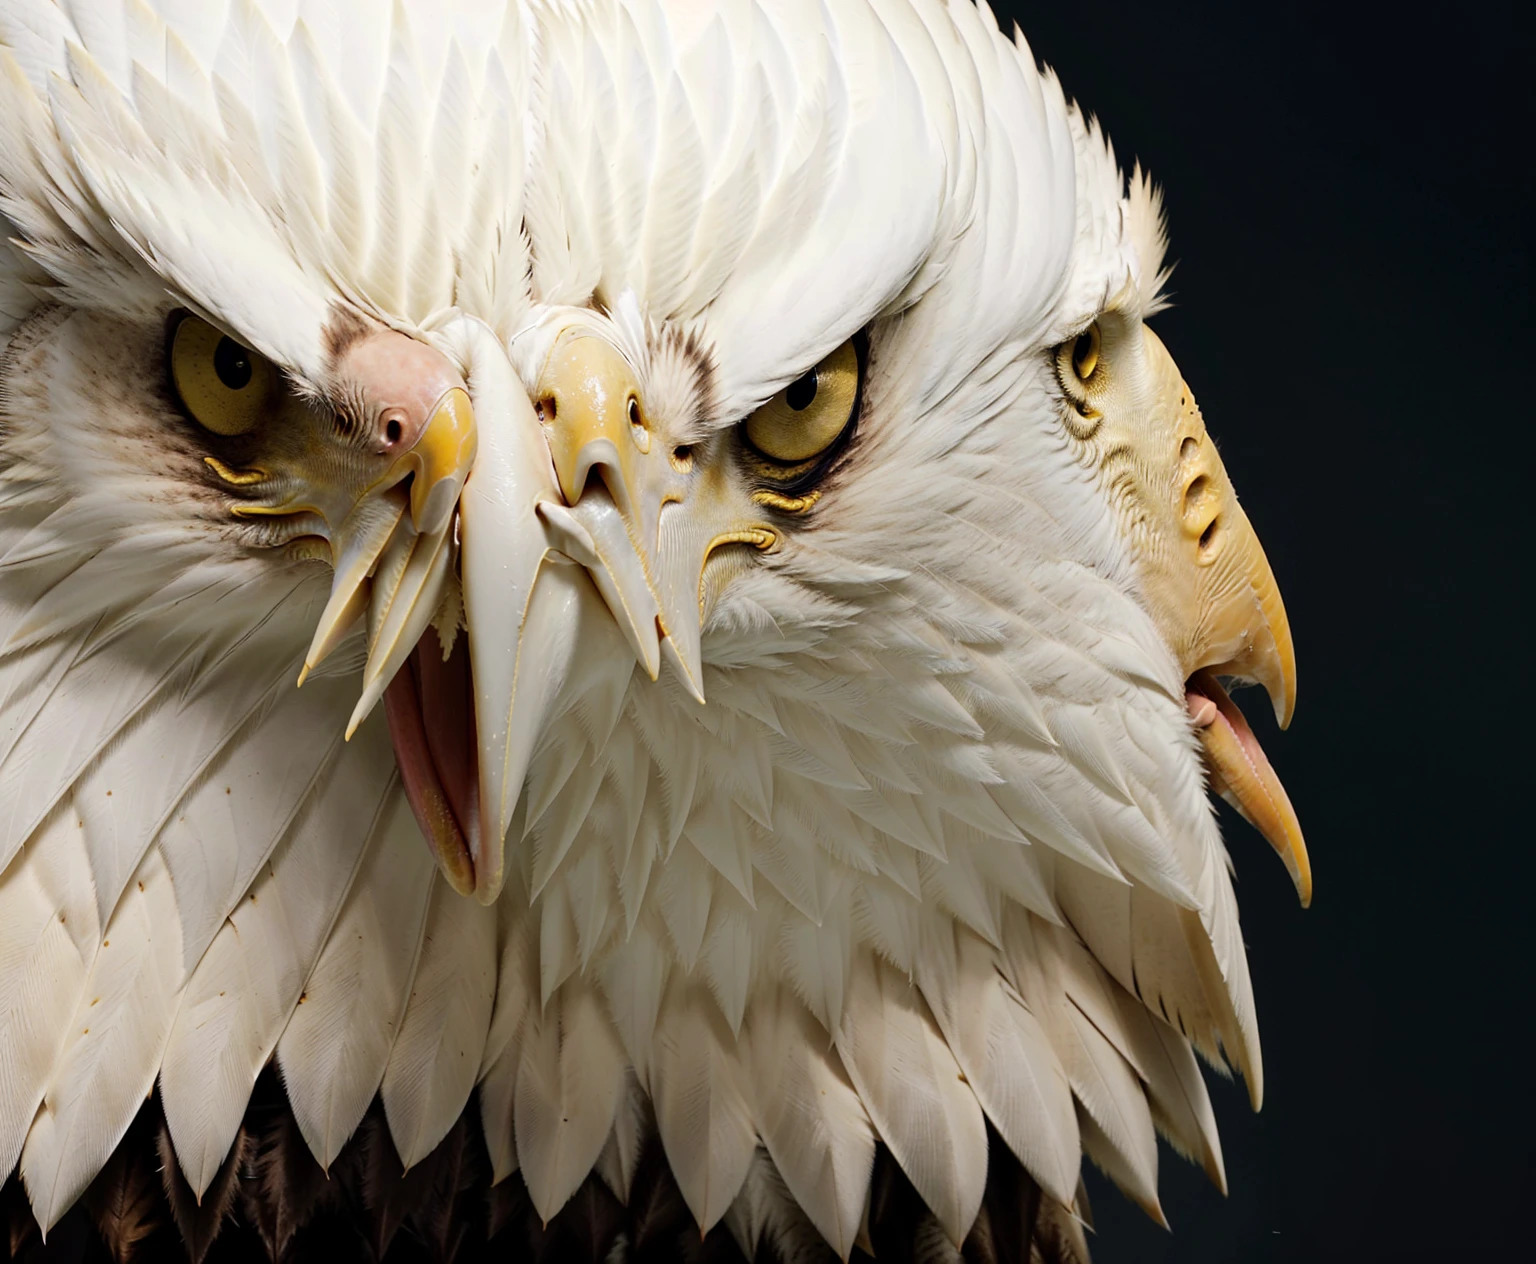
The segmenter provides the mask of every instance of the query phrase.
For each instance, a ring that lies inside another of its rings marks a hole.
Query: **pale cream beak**
[[[1205,751],[1210,789],[1223,797],[1269,841],[1287,868],[1303,907],[1311,905],[1312,883],[1310,862],[1298,819],[1287,794],[1243,716],[1212,673],[1203,670],[1191,678],[1186,704]]]
[[[540,514],[558,551],[585,567],[644,672],[654,681],[665,658],[684,687],[699,703],[704,700],[701,649],[704,567],[713,551],[732,544],[763,551],[777,544],[777,533],[733,500],[719,462],[696,475],[667,445],[648,415],[636,373],[618,349],[604,337],[578,328],[560,334],[548,356],[535,394],[563,504],[541,504]],[[668,507],[687,505],[687,511],[669,515]]]
[[[1140,379],[1131,373],[1122,399],[1114,385],[1092,403],[1103,413],[1094,441],[1108,451],[1121,444],[1136,451],[1140,500],[1148,529],[1139,537],[1138,557],[1148,603],[1186,678],[1186,706],[1203,748],[1210,785],[1260,831],[1284,862],[1304,905],[1311,900],[1311,868],[1296,813],[1246,721],[1217,678],[1228,677],[1264,685],[1281,729],[1289,726],[1296,700],[1296,661],[1291,631],[1275,577],[1206,428],[1193,395],[1161,341],[1144,327],[1146,369]]]
[[[444,391],[417,438],[362,494],[331,536],[334,575],[330,599],[318,622],[299,682],[328,656],[365,614],[367,618],[368,650],[362,694],[346,729],[349,738],[373,707],[437,613],[451,574],[453,512],[475,459],[479,443],[469,393],[457,384]]]
[[[1287,727],[1295,710],[1296,672],[1293,640],[1278,586],[1258,538],[1240,505],[1214,445],[1205,434],[1191,392],[1181,380],[1180,391],[1185,402],[1179,462],[1179,517],[1184,552],[1195,568],[1193,622],[1185,646],[1187,675],[1186,702],[1206,757],[1210,788],[1231,803],[1268,841],[1285,864],[1304,907],[1311,903],[1311,867],[1298,818],[1280,781],[1243,716],[1218,681],[1218,675],[1256,681],[1266,689],[1281,729]]]
[[[1185,464],[1188,478],[1184,500],[1183,531],[1194,541],[1197,564],[1207,568],[1206,581],[1198,584],[1201,665],[1189,675],[1185,701],[1205,753],[1210,789],[1225,799],[1265,837],[1285,864],[1304,908],[1312,898],[1311,867],[1299,820],[1279,779],[1242,714],[1216,678],[1221,675],[1257,681],[1267,690],[1280,728],[1289,726],[1296,700],[1296,674],[1293,641],[1278,586],[1255,532],[1239,505],[1213,446],[1207,440]],[[1191,495],[1187,488],[1206,478],[1205,493]]]
[[[653,516],[642,502],[640,465],[653,449],[652,437],[640,409],[638,379],[626,360],[605,338],[570,331],[557,339],[541,376],[536,404],[543,422],[558,484],[566,505],[584,507],[579,519],[548,506],[542,513],[573,560],[586,566],[642,668],[653,681],[660,670],[660,606],[643,533],[646,522],[659,519],[659,503]]]

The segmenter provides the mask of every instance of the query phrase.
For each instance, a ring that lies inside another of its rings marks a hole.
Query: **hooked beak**
[[[1186,678],[1186,707],[1203,748],[1210,788],[1224,797],[1264,836],[1285,864],[1304,907],[1313,894],[1310,863],[1297,815],[1253,732],[1217,677],[1256,682],[1266,689],[1281,729],[1288,727],[1297,700],[1294,643],[1278,585],[1252,525],[1239,504],[1230,479],[1208,434],[1193,396],[1161,342],[1149,330],[1145,331],[1149,356],[1166,402],[1179,401],[1171,410],[1171,540],[1157,563],[1149,565],[1150,589],[1166,634],[1179,655]]]
[[[1220,545],[1225,556],[1212,559],[1213,582],[1205,587],[1201,612],[1208,663],[1191,673],[1186,684],[1186,705],[1204,752],[1210,789],[1231,804],[1267,840],[1286,866],[1303,907],[1310,906],[1312,892],[1311,866],[1299,821],[1281,782],[1244,717],[1221,684],[1218,675],[1253,681],[1265,686],[1281,729],[1287,728],[1295,707],[1296,678],[1293,642],[1277,583],[1253,529],[1238,504],[1212,447],[1209,458],[1219,472],[1226,501],[1224,528],[1220,514],[1192,513],[1187,528],[1207,554]],[[1224,529],[1227,539],[1216,538]]]
[[[1298,819],[1283,786],[1243,716],[1212,672],[1203,669],[1190,679],[1185,701],[1206,755],[1210,789],[1223,797],[1270,842],[1288,870],[1303,907],[1309,906],[1312,893],[1311,867]]]
[[[690,462],[667,448],[651,419],[635,370],[609,339],[576,326],[558,336],[548,356],[535,394],[562,500],[541,505],[540,515],[559,551],[585,567],[639,664],[651,680],[657,679],[662,659],[667,659],[682,686],[700,703],[704,701],[701,647],[704,566],[715,550],[732,544],[765,551],[777,544],[777,534],[764,522],[747,517],[726,493],[719,468],[694,474]],[[668,514],[669,507],[687,504],[688,513]]]
[[[364,671],[364,689],[346,730],[349,738],[377,701],[439,608],[452,559],[450,533],[453,512],[476,457],[478,438],[470,395],[461,384],[445,389],[417,437],[359,497],[331,539],[334,575],[330,598],[316,628],[299,683],[332,652],[362,616],[367,614],[368,656]]]
[[[407,401],[404,406],[384,410],[378,471],[347,504],[343,496],[327,514],[333,569],[332,590],[309,647],[299,685],[363,622],[367,647],[362,691],[345,731],[348,740],[383,697],[402,780],[419,824],[448,881],[460,891],[473,890],[478,811],[473,749],[466,742],[463,724],[432,722],[464,708],[453,703],[467,688],[467,658],[450,654],[459,628],[457,506],[478,453],[478,429],[470,396],[460,373],[442,353],[387,331],[357,358],[360,389]],[[426,636],[432,623],[438,624],[439,636]],[[411,408],[410,401],[434,401]]]
[[[705,563],[730,544],[767,550],[779,539],[718,468],[699,468],[669,449],[651,425],[636,372],[611,340],[576,323],[556,335],[538,375],[535,407],[499,339],[482,323],[458,316],[433,333],[463,369],[417,397],[436,400],[419,432],[408,436],[381,475],[330,514],[334,585],[305,661],[307,675],[361,622],[369,650],[349,736],[383,697],[404,788],[441,869],[454,889],[488,904],[498,896],[505,878],[504,844],[538,740],[571,691],[584,693],[599,675],[622,673],[621,688],[637,663],[654,680],[666,659],[685,690],[703,702],[701,649]]]

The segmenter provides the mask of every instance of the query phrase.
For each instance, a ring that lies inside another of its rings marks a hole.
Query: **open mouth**
[[[1310,863],[1296,813],[1278,777],[1238,706],[1233,702],[1212,668],[1195,672],[1186,683],[1186,704],[1205,754],[1210,789],[1219,794],[1264,836],[1284,862],[1304,907],[1310,904],[1312,885]]]
[[[477,868],[485,864],[480,825],[480,786],[470,658],[466,635],[456,636],[450,653],[445,658],[437,632],[429,627],[387,688],[384,697],[387,720],[406,795],[421,829],[451,885],[462,895],[475,891]]]

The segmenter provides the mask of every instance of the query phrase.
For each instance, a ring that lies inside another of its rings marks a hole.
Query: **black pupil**
[[[237,391],[248,385],[253,375],[250,352],[244,347],[227,337],[222,337],[217,345],[213,356],[215,370],[221,382],[230,389]]]
[[[802,411],[811,404],[817,394],[817,376],[814,369],[791,384],[786,391],[786,402],[793,411]]]
[[[1085,332],[1079,336],[1075,343],[1073,356],[1075,367],[1081,371],[1092,351],[1092,339],[1091,334]]]

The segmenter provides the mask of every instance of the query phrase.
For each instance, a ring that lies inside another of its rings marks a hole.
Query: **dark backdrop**
[[[1125,166],[1138,157],[1164,187],[1171,221],[1174,307],[1154,321],[1194,390],[1282,586],[1298,648],[1300,705],[1285,735],[1256,698],[1245,707],[1302,816],[1317,883],[1312,909],[1300,911],[1279,862],[1241,821],[1227,821],[1266,1055],[1267,1102],[1254,1116],[1239,1085],[1213,1083],[1231,1192],[1225,1200],[1165,1147],[1162,1186],[1170,1237],[1099,1179],[1091,1185],[1102,1262],[1533,1258],[1515,1245],[1532,1235],[1530,979],[1532,878],[1529,744],[1525,740],[1532,619],[1529,613],[1532,389],[1532,47],[1513,14],[1478,5],[1444,5],[1429,19],[1361,8],[1139,3],[999,4],[1076,99],[1102,119]]]

